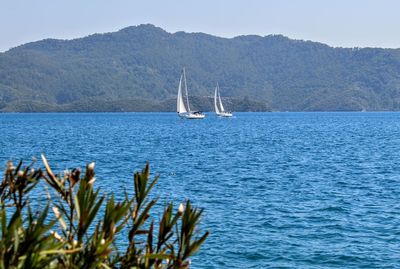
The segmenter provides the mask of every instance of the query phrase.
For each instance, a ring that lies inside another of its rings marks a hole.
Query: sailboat
[[[204,119],[206,115],[199,111],[191,111],[190,109],[188,95],[187,84],[186,79],[185,68],[183,68],[183,71],[180,78],[177,97],[177,112],[180,117],[188,119]],[[186,95],[186,105],[185,105],[183,97],[183,87]]]
[[[234,115],[230,112],[225,110],[222,103],[219,90],[219,86],[218,83],[215,89],[214,100],[215,113],[216,111],[217,116],[222,117],[231,117]]]

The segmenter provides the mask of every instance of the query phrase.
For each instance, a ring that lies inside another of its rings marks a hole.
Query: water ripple
[[[212,232],[199,254],[194,259],[192,268],[400,268],[400,135],[400,113],[238,113],[236,118],[222,120],[210,115],[203,121],[187,121],[178,119],[174,113],[106,113],[102,114],[0,114],[0,155],[3,165],[9,159],[38,157],[44,151],[50,162],[56,165],[55,170],[59,171],[95,160],[97,164],[98,184],[109,192],[132,188],[132,172],[141,168],[147,160],[152,164],[152,174],[162,174],[156,190],[157,195],[179,202],[189,198],[197,205],[205,208],[204,227]],[[113,171],[121,172],[117,177]]]

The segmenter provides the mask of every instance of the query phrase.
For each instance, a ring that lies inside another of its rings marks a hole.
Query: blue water
[[[197,206],[204,208],[203,228],[212,232],[205,244],[193,260],[192,268],[400,268],[400,113],[236,113],[236,118],[220,119],[208,114],[205,120],[194,121],[182,120],[173,113],[127,113],[123,114],[0,114],[0,160],[3,167],[8,159],[30,158],[44,152],[57,172],[96,160],[97,184],[108,192],[114,192],[120,195],[123,188],[132,189],[131,179],[132,173],[142,168],[146,161],[150,162],[153,175],[160,174],[161,178],[156,191],[159,196],[178,203],[190,198]]]

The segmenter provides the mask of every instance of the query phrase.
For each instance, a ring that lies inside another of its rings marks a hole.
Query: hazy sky
[[[400,0],[196,0],[145,0],[141,1],[127,0],[0,0],[0,52],[21,44],[46,38],[57,38],[68,39],[85,36],[89,34],[115,31],[128,26],[146,23],[152,23],[170,32],[182,31],[193,32],[202,32],[225,37],[247,34],[267,35],[272,34],[282,34],[291,38],[318,41],[334,46],[353,47],[385,47],[400,48]]]

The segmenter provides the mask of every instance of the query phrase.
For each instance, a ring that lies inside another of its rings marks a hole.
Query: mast
[[[183,68],[183,72],[184,82],[186,97],[187,103],[187,110],[188,112],[192,111],[190,109],[188,95],[187,84],[186,77],[185,68]]]
[[[214,105],[216,114],[219,114],[220,112],[218,108],[217,99],[217,95],[218,87],[217,85],[215,89],[214,100]]]

